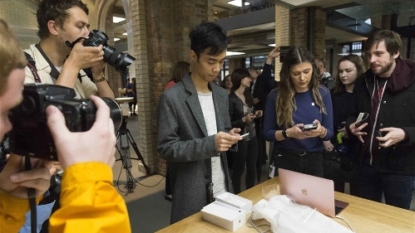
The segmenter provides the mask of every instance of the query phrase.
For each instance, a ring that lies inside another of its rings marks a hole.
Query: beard
[[[379,76],[383,76],[382,75],[390,70],[393,64],[394,59],[393,58],[392,56],[391,59],[389,61],[389,63],[388,63],[378,71],[377,71],[372,68],[371,69],[374,74]]]

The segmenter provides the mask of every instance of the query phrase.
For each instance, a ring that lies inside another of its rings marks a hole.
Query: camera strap
[[[35,61],[33,59],[31,55],[25,52],[24,53],[25,55],[28,62],[27,61],[27,66],[31,71],[34,77],[35,81],[35,83],[41,83],[41,81],[40,77],[37,72]]]
[[[53,64],[41,48],[39,44],[36,44],[35,47],[37,48],[44,58],[48,63],[51,68],[50,76],[56,80],[57,80],[60,74],[60,73]],[[81,83],[82,83],[82,77],[80,73],[78,73],[78,78]]]

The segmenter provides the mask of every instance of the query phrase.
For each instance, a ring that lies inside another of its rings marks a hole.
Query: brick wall
[[[144,10],[139,14],[133,12],[133,31],[138,31],[134,28],[139,24],[146,29],[147,35],[137,39],[134,33],[134,41],[141,41],[142,47],[135,50],[141,49],[143,57],[146,52],[148,70],[147,77],[143,77],[141,94],[144,98],[138,107],[142,113],[139,113],[140,133],[140,138],[144,138],[146,150],[142,151],[144,157],[148,159],[149,164],[154,166],[157,173],[165,174],[165,161],[161,159],[156,149],[157,135],[157,108],[159,97],[164,89],[165,85],[171,76],[172,70],[176,62],[181,61],[189,61],[189,54],[190,42],[188,36],[189,31],[196,25],[202,22],[207,21],[211,18],[213,19],[212,0],[196,0],[192,1],[182,0],[140,0],[140,6]],[[132,0],[132,9],[135,10],[136,4]],[[136,69],[137,74],[141,73],[141,69]],[[137,21],[140,14],[142,19]]]
[[[290,11],[289,9],[282,6],[276,5],[275,8],[276,13],[275,14],[275,42],[276,46],[286,46],[291,45],[290,40],[291,35],[290,30]],[[274,74],[275,80],[279,81],[281,79],[280,78],[279,74],[282,66],[282,63],[280,63],[278,58],[276,59],[275,60],[275,70]]]
[[[304,47],[307,48],[308,28],[307,29],[308,19],[308,12],[307,8],[299,8],[291,10],[290,15],[291,41],[291,45],[300,47]]]

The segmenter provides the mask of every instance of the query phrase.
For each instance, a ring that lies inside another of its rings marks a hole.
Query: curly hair
[[[74,7],[80,7],[88,16],[89,11],[86,5],[79,0],[42,0],[38,8],[36,15],[39,29],[38,31],[38,35],[40,39],[46,39],[49,35],[48,23],[50,20],[54,20],[58,26],[62,28],[66,19],[69,17],[67,10]]]

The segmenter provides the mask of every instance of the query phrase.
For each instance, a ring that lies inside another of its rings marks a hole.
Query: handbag
[[[324,177],[330,179],[337,181],[342,181],[347,182],[355,179],[355,167],[353,162],[349,154],[349,149],[346,143],[343,143],[342,136],[341,132],[337,134],[337,141],[335,145],[335,149],[332,151],[323,151],[323,157]]]

